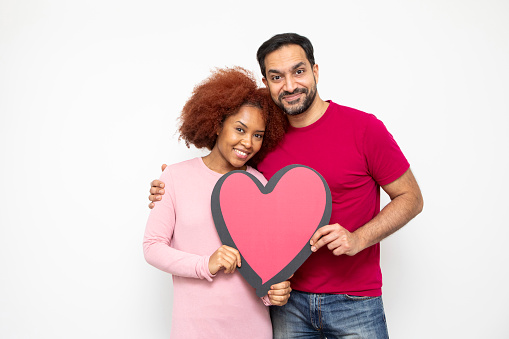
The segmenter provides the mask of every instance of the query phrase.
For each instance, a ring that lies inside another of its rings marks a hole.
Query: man
[[[372,115],[328,101],[323,101],[317,92],[318,66],[314,60],[312,43],[306,38],[292,33],[276,35],[261,45],[257,53],[264,83],[269,89],[272,98],[288,117],[290,127],[282,142],[259,164],[258,169],[269,180],[279,169],[291,164],[301,164],[315,168],[326,180],[332,192],[332,207],[331,224],[320,228],[310,240],[312,255],[296,272],[291,280],[293,292],[285,307],[271,308],[274,338],[338,338],[347,336],[365,338],[388,338],[381,296],[380,241],[402,227],[422,210],[423,202],[419,187],[402,152],[383,124]],[[391,202],[380,212],[380,187],[390,196]],[[153,181],[150,201],[159,200],[158,194],[160,181]]]

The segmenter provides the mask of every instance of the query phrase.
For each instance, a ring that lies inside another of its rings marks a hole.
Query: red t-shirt
[[[330,224],[338,223],[351,232],[362,226],[378,214],[380,210],[380,187],[396,180],[409,168],[409,164],[395,141],[382,122],[373,115],[347,107],[338,105],[330,101],[329,107],[321,118],[311,125],[301,128],[290,127],[282,142],[259,164],[258,169],[268,180],[283,167],[293,164],[301,164],[314,168],[326,179],[332,194],[332,211]],[[292,289],[314,293],[351,294],[361,296],[381,296],[382,277],[380,267],[380,245],[376,244],[352,256],[335,256],[325,246],[310,256],[306,262],[299,268],[292,279]]]

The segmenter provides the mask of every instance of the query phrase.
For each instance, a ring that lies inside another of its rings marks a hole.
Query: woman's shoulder
[[[167,166],[163,172],[162,177],[177,177],[189,175],[189,174],[198,170],[199,171],[201,167],[201,160],[200,156],[195,158],[191,159],[172,164]]]
[[[263,185],[266,185],[267,181],[265,177],[259,171],[254,168],[248,165],[246,171],[251,174],[255,176]]]
[[[199,162],[202,161],[200,157],[196,157],[191,159],[186,160],[176,163],[170,165],[166,168],[175,169],[190,168],[197,167],[199,166]]]

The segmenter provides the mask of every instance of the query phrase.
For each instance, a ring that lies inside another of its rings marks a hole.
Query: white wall
[[[507,322],[508,226],[506,217],[508,205],[509,25],[509,3],[501,0],[469,1],[440,0],[416,1],[299,1],[287,2],[191,1],[176,3],[169,1],[26,1],[1,0],[0,7],[0,338],[163,338],[169,337],[172,293],[170,276],[149,266],[142,257],[141,241],[147,216],[149,182],[160,175],[159,164],[177,162],[203,153],[177,142],[175,119],[195,84],[208,75],[211,67],[241,65],[258,72],[255,56],[257,46],[276,33],[294,31],[312,39],[321,73],[319,87],[321,97],[376,114],[388,126],[410,161],[425,198],[425,211],[406,227],[382,243],[385,304],[391,338],[508,338]]]

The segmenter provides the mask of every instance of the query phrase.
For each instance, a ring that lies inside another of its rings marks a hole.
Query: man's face
[[[284,46],[279,49],[268,54],[265,58],[266,76],[263,80],[264,84],[268,87],[273,100],[287,115],[296,115],[306,112],[314,101],[316,96],[316,80],[318,77],[318,67],[315,63],[312,68],[303,49],[298,45],[293,44]]]

